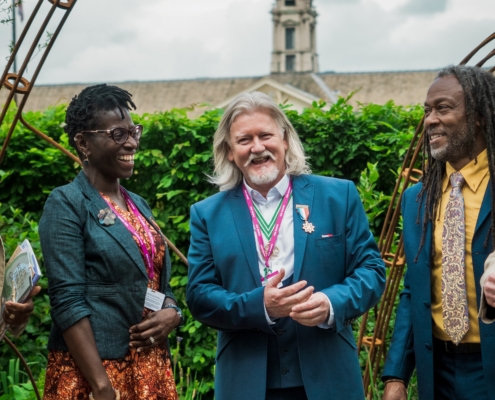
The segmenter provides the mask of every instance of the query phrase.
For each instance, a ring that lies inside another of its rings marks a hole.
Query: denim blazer
[[[84,317],[89,318],[99,354],[102,359],[114,359],[123,358],[128,351],[130,339],[129,328],[141,321],[148,281],[148,276],[142,256],[131,234],[117,217],[114,225],[107,226],[99,224],[98,215],[100,210],[109,207],[99,193],[89,182],[85,174],[81,171],[73,182],[67,185],[54,189],[46,201],[39,227],[39,233],[49,286],[48,291],[50,298],[51,314],[53,322],[48,344],[49,350],[68,350],[62,334],[65,330]],[[169,254],[167,249],[160,284],[160,291],[175,300],[169,284],[171,267]],[[150,223],[153,219],[151,210],[145,200],[135,194],[128,192],[141,213]]]

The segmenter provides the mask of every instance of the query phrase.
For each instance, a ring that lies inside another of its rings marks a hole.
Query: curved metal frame
[[[81,165],[81,162],[78,157],[66,149],[50,137],[28,123],[22,114],[24,107],[44,63],[52,47],[75,4],[77,0],[48,0],[52,5],[46,17],[38,31],[18,73],[8,73],[30,28],[43,3],[44,0],[39,0],[25,26],[21,35],[15,46],[3,73],[0,79],[0,91],[2,86],[9,91],[6,102],[4,105],[0,114],[0,126],[4,121],[8,110],[16,94],[22,95],[22,100],[18,105],[17,110],[6,137],[0,150],[0,165],[4,158],[13,133],[18,122],[19,122],[36,135],[43,140],[54,146],[75,162]],[[36,68],[31,81],[28,81],[23,75],[35,50],[44,32],[54,13],[57,8],[66,11],[55,31],[50,39]],[[37,399],[41,399],[35,380],[29,367],[24,358],[12,341],[5,337],[6,343],[11,347],[18,357],[26,370],[35,392]],[[188,267],[187,259],[168,238],[164,235],[165,240],[170,249],[177,254],[181,261]]]
[[[376,382],[382,359],[386,358],[386,338],[392,314],[400,283],[404,273],[405,261],[402,235],[398,228],[400,216],[400,206],[403,191],[412,183],[418,182],[423,172],[414,168],[418,161],[418,156],[422,149],[424,117],[417,127],[401,168],[401,173],[395,185],[378,244],[382,257],[389,270],[385,290],[379,305],[375,307],[375,328],[372,337],[365,336],[369,313],[365,313],[362,318],[358,340],[358,352],[364,344],[368,349],[368,355],[363,380],[366,398],[370,400],[372,392],[371,384]],[[461,61],[459,65],[465,65],[485,46],[495,39],[495,32],[482,42]],[[481,68],[487,61],[495,56],[495,48],[475,65]],[[397,248],[392,252],[397,236],[399,236]],[[493,73],[495,67],[488,70]]]
[[[33,375],[26,361],[22,355],[10,339],[9,339],[5,336],[3,340],[11,347],[14,352],[18,357],[26,370],[29,378],[31,382],[37,399],[41,400],[41,396],[40,395]]]
[[[0,114],[0,126],[4,121],[8,110],[13,99],[16,94],[23,96],[0,152],[0,165],[5,155],[11,138],[18,121],[42,139],[53,145],[75,161],[80,163],[79,159],[55,141],[29,124],[22,115],[23,109],[34,85],[40,71],[52,47],[72,9],[75,4],[76,0],[70,0],[66,2],[59,0],[48,0],[52,5],[35,38],[26,56],[18,73],[9,73],[9,70],[14,62],[15,58],[18,53],[24,39],[41,7],[43,0],[39,0],[14,48],[0,79],[0,91],[2,86],[9,91],[6,102],[4,105]],[[58,26],[49,41],[33,75],[30,83],[23,75],[30,60],[43,34],[57,7],[66,11]],[[35,379],[26,361],[13,342],[4,336],[5,341],[12,349],[19,358],[27,373],[34,390],[37,399],[41,400]]]
[[[15,46],[3,73],[0,79],[0,84],[9,91],[6,102],[3,107],[0,117],[0,126],[4,121],[5,117],[15,94],[22,95],[22,99],[18,105],[16,114],[0,151],[0,164],[2,163],[12,136],[18,121],[19,121],[27,128],[44,140],[47,141],[72,159],[77,163],[82,164],[78,158],[55,141],[28,124],[22,116],[22,112],[28,98],[44,63],[52,47],[75,4],[77,0],[69,0],[64,2],[61,0],[48,0],[52,5],[39,29],[27,54],[18,72],[13,74],[8,72],[12,65],[27,34],[30,29],[32,24],[42,5],[44,0],[39,0],[24,28],[20,37]],[[31,58],[32,57],[43,34],[54,13],[57,8],[62,9],[66,11],[49,41],[30,81],[23,76]]]

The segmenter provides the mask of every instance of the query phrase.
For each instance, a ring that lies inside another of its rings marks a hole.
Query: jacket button
[[[281,354],[285,354],[287,351],[287,349],[283,348],[281,348],[280,351]]]
[[[278,336],[279,335],[282,335],[283,333],[283,331],[280,327],[277,331]]]
[[[425,301],[423,303],[426,308],[430,308],[430,306],[431,306],[429,302]]]
[[[289,370],[285,368],[283,369],[282,369],[281,373],[284,375],[288,373],[289,371]]]
[[[432,348],[432,345],[428,343],[425,343],[425,348],[429,350],[433,349]]]

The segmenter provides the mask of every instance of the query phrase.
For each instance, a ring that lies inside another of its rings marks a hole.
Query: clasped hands
[[[307,282],[303,280],[286,287],[277,288],[278,284],[281,282],[285,275],[285,270],[282,268],[279,273],[269,280],[266,285],[264,291],[264,302],[268,315],[272,318],[290,317],[297,322],[306,326],[316,326],[328,321],[330,310],[330,306],[329,301],[326,295],[320,292],[314,293],[314,286],[307,286]]]
[[[129,347],[133,348],[137,348],[137,352],[144,351],[166,340],[169,334],[174,328],[178,326],[180,322],[180,318],[176,310],[172,308],[166,308],[147,314],[140,323],[131,327],[129,331],[130,335],[130,342]]]

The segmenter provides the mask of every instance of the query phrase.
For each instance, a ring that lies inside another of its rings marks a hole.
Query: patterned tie
[[[445,211],[443,232],[442,237],[442,301],[444,330],[450,337],[453,343],[458,344],[469,329],[468,309],[465,276],[465,234],[464,201],[461,190],[464,183],[464,178],[460,172],[454,172],[450,178],[452,188],[447,206]]]

